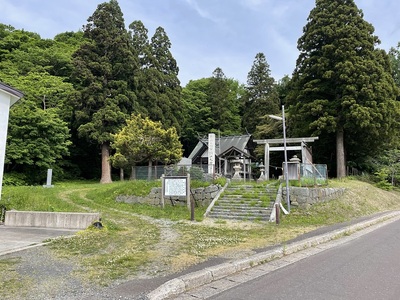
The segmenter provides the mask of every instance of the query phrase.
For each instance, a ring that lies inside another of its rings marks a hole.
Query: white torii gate
[[[286,149],[288,151],[301,151],[302,163],[312,163],[312,157],[310,157],[306,144],[306,143],[313,142],[319,138],[317,137],[307,137],[303,138],[286,138],[286,144],[301,144],[294,146],[287,146]],[[270,145],[279,144],[284,144],[284,139],[265,139],[263,140],[254,140],[255,143],[259,144],[264,144],[265,146],[264,156],[265,172],[265,179],[269,181],[269,160],[271,151],[284,151],[284,146],[274,147],[270,147]]]
[[[15,89],[11,88],[11,87],[0,82],[0,200],[1,198],[2,184],[4,168],[5,154],[8,124],[9,114],[10,107],[21,98],[23,97],[23,93]]]

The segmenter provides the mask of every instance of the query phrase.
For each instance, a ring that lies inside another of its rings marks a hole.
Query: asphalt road
[[[396,221],[349,242],[308,257],[262,276],[232,288],[208,299],[222,300],[255,299],[272,299],[276,300],[287,299],[305,299],[309,300],[316,299],[320,300],[341,299],[361,300],[377,299],[394,300],[400,299],[400,221]]]
[[[42,245],[44,241],[48,239],[57,237],[61,236],[72,235],[77,232],[77,230],[67,229],[38,228],[32,227],[12,227],[0,225],[0,256],[17,251],[23,250],[28,248]]]

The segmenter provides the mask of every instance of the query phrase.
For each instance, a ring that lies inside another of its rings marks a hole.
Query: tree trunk
[[[110,183],[112,182],[111,175],[110,153],[110,145],[107,143],[103,143],[101,146],[102,166],[102,171],[100,183]]]
[[[343,128],[338,128],[336,136],[336,152],[337,172],[337,178],[342,178],[346,176],[346,162],[345,158],[344,139],[344,132]]]
[[[148,167],[148,180],[150,181],[152,178],[152,162],[153,161],[149,160]]]
[[[120,181],[124,181],[124,169],[122,168],[120,168]]]

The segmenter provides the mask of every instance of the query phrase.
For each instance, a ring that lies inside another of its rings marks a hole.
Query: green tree
[[[262,117],[269,114],[277,114],[279,111],[279,97],[274,79],[271,75],[270,68],[263,53],[258,53],[255,58],[253,65],[247,77],[247,85],[245,89],[245,94],[243,98],[243,111],[242,126],[247,129],[250,133],[255,133],[257,125],[261,125]],[[265,122],[270,120],[264,118]]]
[[[82,32],[76,33],[67,33],[57,35],[54,40],[46,39],[41,39],[39,35],[21,30],[15,30],[13,27],[0,24],[0,35],[2,38],[0,41],[0,69],[6,70],[10,67],[10,63],[18,67],[14,70],[21,76],[25,75],[30,72],[47,73],[50,75],[59,76],[65,78],[69,77],[72,71],[72,54],[82,42]]]
[[[151,48],[150,43],[148,37],[148,30],[141,21],[133,21],[129,26],[132,46],[137,57],[139,66],[135,72],[134,77],[134,84],[135,92],[139,106],[138,113],[142,113],[144,115],[148,115],[148,111],[146,107],[148,106],[148,102],[152,100],[155,96],[151,88],[153,84],[151,80],[150,72]]]
[[[45,173],[43,170],[51,161],[55,176],[68,176],[66,165],[71,147],[70,134],[67,126],[71,121],[73,109],[71,101],[74,90],[73,85],[68,82],[72,67],[72,53],[79,46],[81,34],[69,34],[69,40],[57,40],[41,39],[38,34],[33,33],[0,24],[0,75],[0,80],[24,92],[24,98],[18,103],[18,109],[12,110],[13,126],[9,128],[13,138],[8,143],[14,147],[12,157],[9,155],[9,164],[7,170],[22,172],[27,175],[31,183],[37,183]],[[59,138],[44,137],[38,141],[35,135],[38,119],[41,127],[46,120],[50,129],[43,132],[50,135],[54,123],[59,124],[60,128],[54,128],[54,135],[56,130],[67,130],[66,140]],[[17,156],[27,150],[22,147],[31,147],[36,144],[37,149],[42,152],[43,156],[36,155],[35,151],[26,156],[25,161]],[[58,153],[64,153],[61,157],[51,152],[58,147],[64,149],[67,143],[68,149]],[[52,143],[62,143],[59,145],[55,144],[44,146],[45,142]],[[20,116],[28,113],[33,114],[28,116]],[[32,135],[28,134],[27,131],[32,131]],[[33,124],[27,124],[30,120]],[[54,164],[52,160],[57,160]]]
[[[231,79],[227,79],[221,68],[216,68],[213,73],[213,76],[210,78],[208,92],[208,105],[211,111],[210,122],[211,127],[209,131],[220,131],[221,134],[235,134],[241,132],[241,118],[239,113],[240,105],[240,99],[241,93],[239,93],[239,86],[238,82]]]
[[[144,26],[143,22],[138,20],[131,23],[129,26],[132,41],[132,45],[135,49],[139,61],[140,71],[147,70],[150,66],[151,52],[151,48],[148,37],[148,29]]]
[[[154,162],[161,162],[165,164],[178,161],[182,156],[182,146],[180,142],[175,127],[164,129],[161,123],[150,120],[149,117],[144,118],[140,115],[136,115],[132,114],[131,118],[126,121],[126,126],[121,129],[118,133],[114,135],[114,141],[112,145],[116,152],[111,159],[115,167],[132,167],[139,163],[147,161],[149,166],[149,177],[151,177],[151,167]]]
[[[39,183],[36,181],[43,178],[46,169],[59,167],[60,161],[69,154],[69,147],[71,143],[69,139],[70,135],[67,123],[62,120],[59,116],[59,110],[56,108],[51,108],[44,110],[37,107],[35,102],[24,98],[13,106],[10,112],[9,128],[7,140],[6,163],[6,171],[9,172],[15,171],[25,173],[31,183]]]
[[[135,109],[134,80],[133,76],[138,67],[137,58],[132,47],[130,35],[125,28],[123,15],[117,1],[111,1],[100,4],[92,16],[88,18],[88,23],[84,28],[84,36],[86,40],[75,53],[73,58],[75,68],[73,76],[74,82],[79,92],[75,115],[79,134],[88,139],[96,142],[101,146],[102,166],[101,183],[111,182],[111,168],[109,160],[112,137],[122,126],[124,122]]]
[[[400,150],[396,149],[390,149],[385,151],[376,159],[375,164],[376,173],[381,175],[385,174],[387,175],[381,179],[386,181],[389,180],[394,187],[398,182],[400,178]]]
[[[353,0],[319,0],[310,14],[302,36],[297,43],[300,53],[293,76],[293,90],[288,98],[289,102],[290,122],[291,130],[299,134],[320,136],[320,141],[327,146],[323,158],[328,161],[330,156],[336,156],[336,174],[339,178],[346,175],[346,161],[352,161],[358,163],[367,157],[363,154],[371,155],[375,154],[397,136],[393,131],[398,131],[396,121],[398,117],[399,108],[396,102],[397,90],[388,67],[389,63],[387,53],[374,47],[380,42],[374,34],[374,27],[364,20],[362,11],[358,9]],[[316,145],[318,152],[323,153],[321,145]],[[337,145],[334,149],[331,145]]]
[[[171,43],[165,31],[162,27],[158,27],[151,39],[150,46],[150,53],[148,53],[146,43],[143,48],[143,71],[144,81],[141,87],[139,101],[146,110],[146,113],[152,120],[161,122],[165,128],[174,127],[180,132],[181,130],[181,124],[179,117],[182,112],[181,87],[178,77],[179,68],[176,61],[173,57],[170,51]]]
[[[184,110],[182,116],[183,122],[181,139],[186,151],[185,155],[188,156],[197,143],[199,138],[208,133],[212,129],[211,108],[208,104],[208,89],[210,80],[208,77],[196,80],[190,80],[188,84],[182,89],[182,98]]]
[[[389,51],[389,57],[391,65],[392,75],[397,86],[398,87],[400,87],[400,41],[397,46],[398,47],[392,47]]]

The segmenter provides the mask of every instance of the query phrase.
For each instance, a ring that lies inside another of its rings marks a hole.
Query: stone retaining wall
[[[162,192],[161,188],[152,188],[151,192],[146,196],[144,197],[128,195],[120,195],[115,198],[117,202],[131,203],[146,204],[157,206],[161,206],[161,200]],[[222,188],[220,185],[210,185],[210,186],[202,188],[191,189],[191,197],[193,197],[195,201],[198,206],[208,206],[217,194]],[[179,205],[186,206],[187,197],[164,197],[165,205]]]
[[[295,187],[290,187],[290,197],[291,205],[294,206],[305,209],[316,203],[323,202],[331,200],[336,199],[344,194],[345,190],[344,188],[317,188]],[[286,199],[286,189],[282,189],[283,193],[283,199]]]

